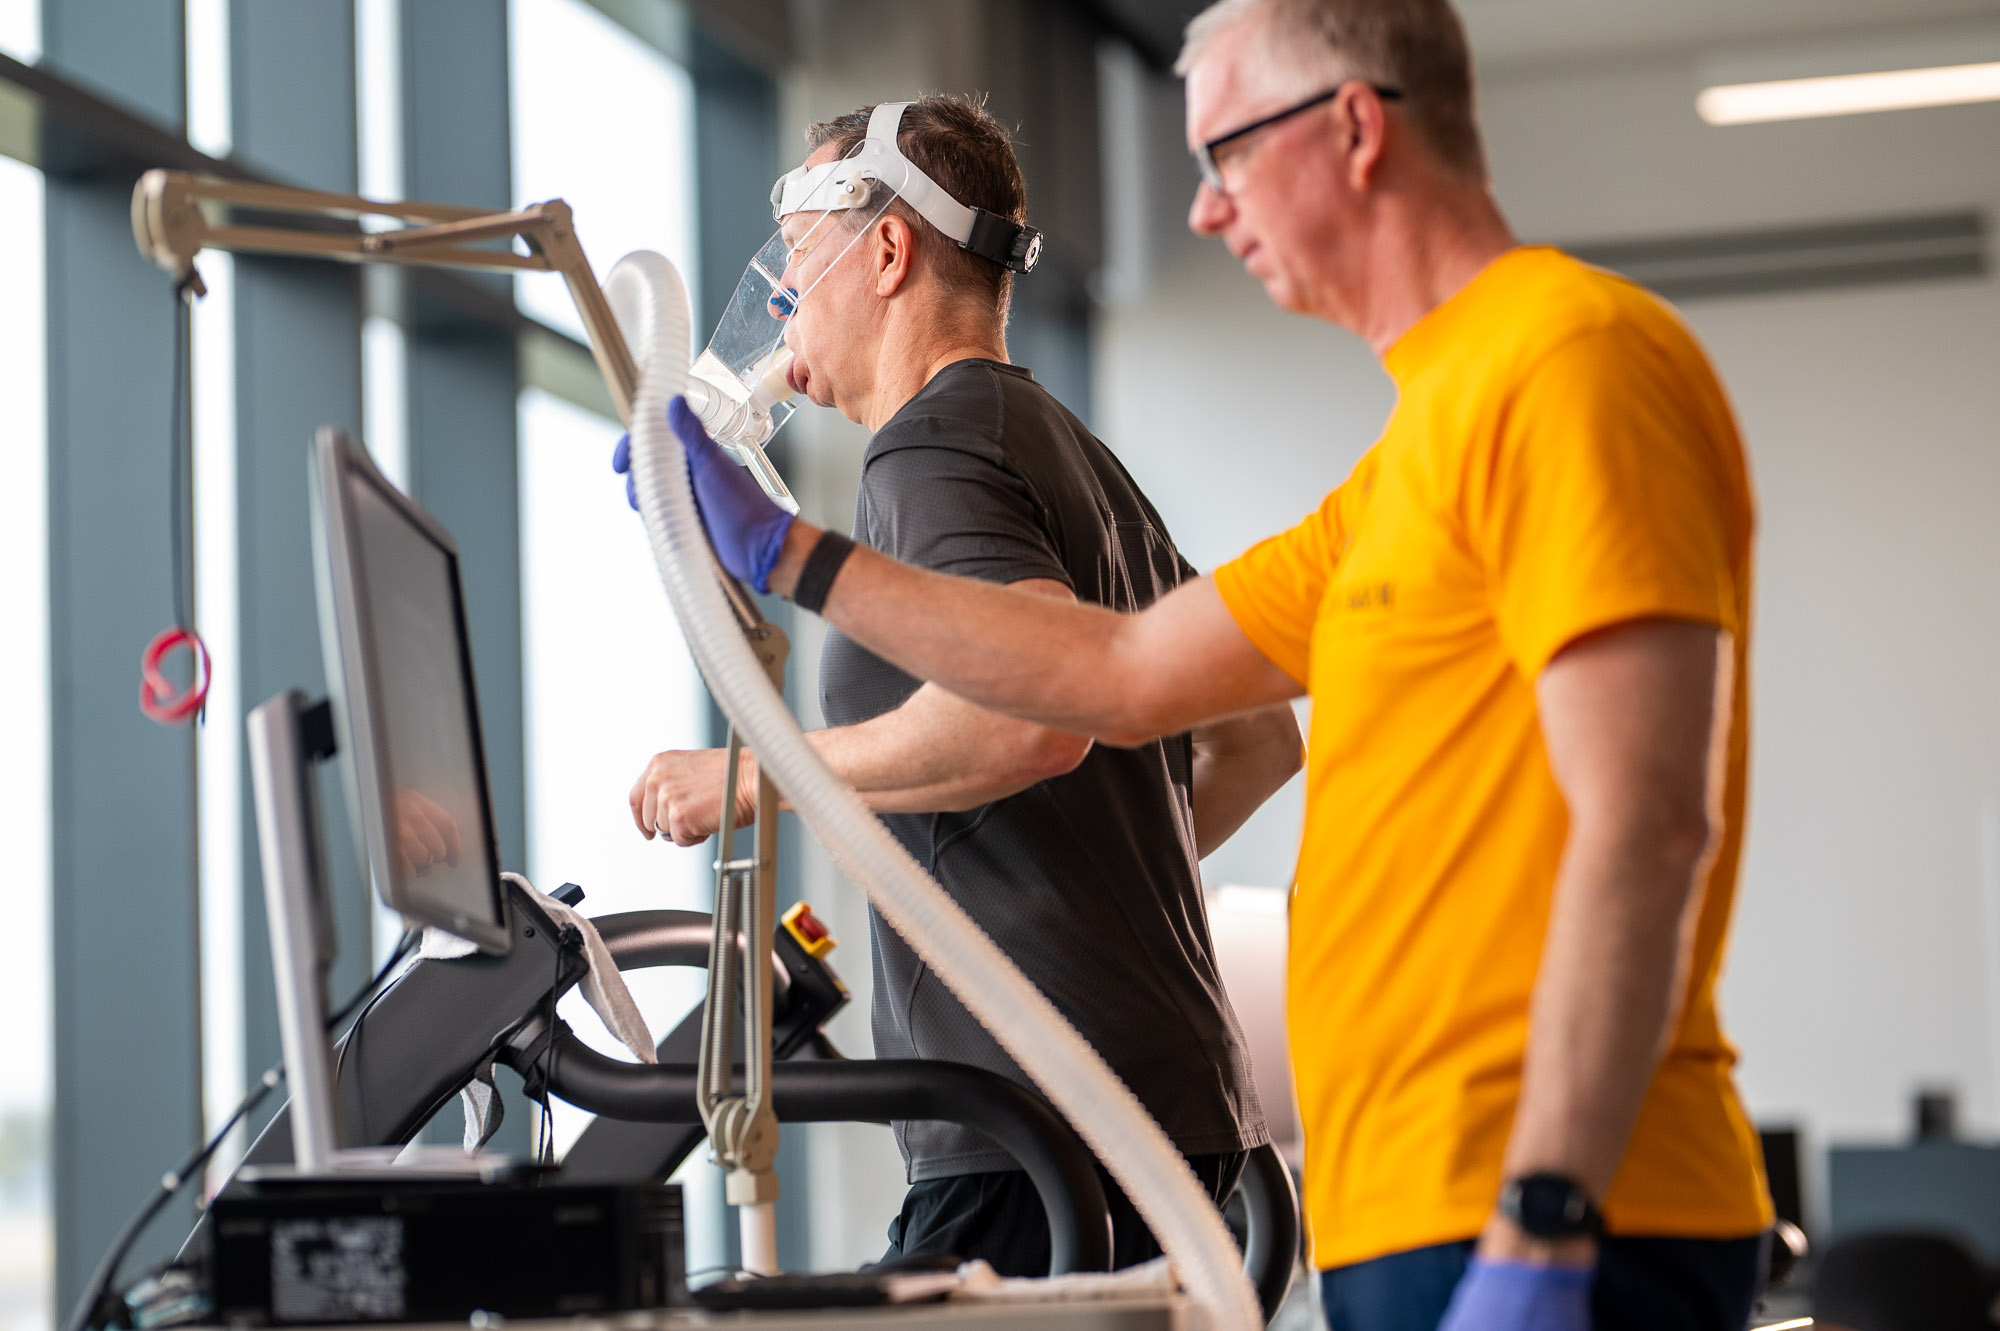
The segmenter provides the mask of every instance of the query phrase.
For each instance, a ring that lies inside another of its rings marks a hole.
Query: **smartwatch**
[[[1576,1180],[1556,1173],[1535,1173],[1510,1179],[1502,1186],[1498,1206],[1499,1213],[1532,1238],[1550,1240],[1577,1237],[1600,1238],[1604,1228],[1603,1218],[1587,1191]]]

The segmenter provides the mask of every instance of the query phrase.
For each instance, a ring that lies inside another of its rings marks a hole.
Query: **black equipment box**
[[[465,1320],[477,1310],[517,1319],[662,1307],[685,1300],[683,1211],[680,1187],[669,1184],[547,1185],[375,1179],[263,1182],[218,1198],[212,1206],[211,1292],[218,1322],[265,1325]]]

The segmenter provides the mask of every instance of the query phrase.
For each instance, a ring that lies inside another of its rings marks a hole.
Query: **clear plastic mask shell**
[[[796,409],[789,374],[793,355],[783,340],[790,320],[834,267],[844,259],[896,195],[894,182],[851,179],[837,174],[830,176],[789,215],[812,221],[789,242],[782,226],[752,256],[706,347],[690,369],[687,390],[689,404],[718,443],[749,470],[773,499],[795,513],[798,506],[762,449]],[[859,225],[844,221],[843,214],[870,210]],[[824,246],[837,246],[837,251],[815,263]]]

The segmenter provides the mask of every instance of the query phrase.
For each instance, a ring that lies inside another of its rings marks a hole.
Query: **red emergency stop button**
[[[838,945],[826,925],[816,917],[808,903],[800,902],[789,908],[781,922],[810,957],[819,958],[832,951]]]

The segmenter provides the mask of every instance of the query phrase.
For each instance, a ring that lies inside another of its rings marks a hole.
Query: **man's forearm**
[[[974,808],[1018,792],[1024,786],[963,778],[924,784],[895,783],[868,787],[859,786],[846,774],[838,754],[831,757],[822,752],[832,770],[851,786],[870,809],[879,814],[953,812]],[[752,789],[755,782],[755,756],[746,750],[744,759]],[[807,739],[817,748],[822,747],[818,736],[831,735],[831,731],[807,732]],[[792,811],[791,802],[780,797],[781,811]]]
[[[1204,858],[1237,832],[1247,819],[1299,770],[1303,756],[1303,742],[1291,704],[1283,703],[1196,729],[1193,736],[1192,808],[1198,855]]]
[[[1207,579],[1184,585],[1143,611],[1130,614],[913,568],[857,546],[842,565],[821,610],[823,617],[867,648],[907,671],[983,708],[1113,744],[1132,745],[1192,727],[1210,719],[1301,694],[1302,688],[1258,652],[1237,627]],[[792,526],[768,582],[774,591],[789,597],[821,529],[799,521]]]
[[[867,722],[812,732],[808,738],[828,764],[878,812],[949,812],[972,808],[1005,797],[1075,766],[1089,749],[1088,741],[980,710],[928,684],[902,706]]]
[[[961,811],[1012,795],[1038,782],[1073,769],[1089,751],[1090,741],[980,709],[933,685],[924,685],[895,709],[863,722],[809,732],[807,738],[834,772],[879,813]],[[740,782],[744,791],[754,790],[755,771],[747,765]]]
[[[1610,1189],[1679,1014],[1713,836],[1721,823],[1721,789],[1733,711],[1733,671],[1729,636],[1711,624],[1662,618],[1618,624],[1576,640],[1545,666],[1536,684],[1544,746],[1570,815],[1532,1002],[1522,1084],[1503,1166],[1508,1178],[1547,1171],[1569,1176],[1601,1202]],[[1486,1254],[1570,1260],[1587,1256],[1588,1239],[1566,1239],[1544,1252],[1509,1224],[1496,1218],[1481,1239]]]
[[[1687,829],[1606,831],[1574,826],[1561,871],[1534,1000],[1521,1095],[1505,1159],[1507,1176],[1546,1171],[1572,1176],[1601,1201],[1611,1186],[1661,1057],[1667,1047],[1686,986],[1691,926],[1699,908],[1698,880],[1707,864],[1703,834]]]
[[[826,619],[851,637],[919,677],[935,681],[976,704],[1066,730],[1099,735],[1103,720],[1121,720],[1120,691],[1113,684],[1119,615],[1099,607],[1026,596],[998,585],[948,577],[890,560],[865,547],[856,547],[844,563],[822,610]],[[802,522],[794,524],[769,582],[773,590],[788,597],[819,530]],[[1098,670],[1078,669],[1079,661],[1097,664]],[[922,606],[922,613],[905,613],[908,606]]]

